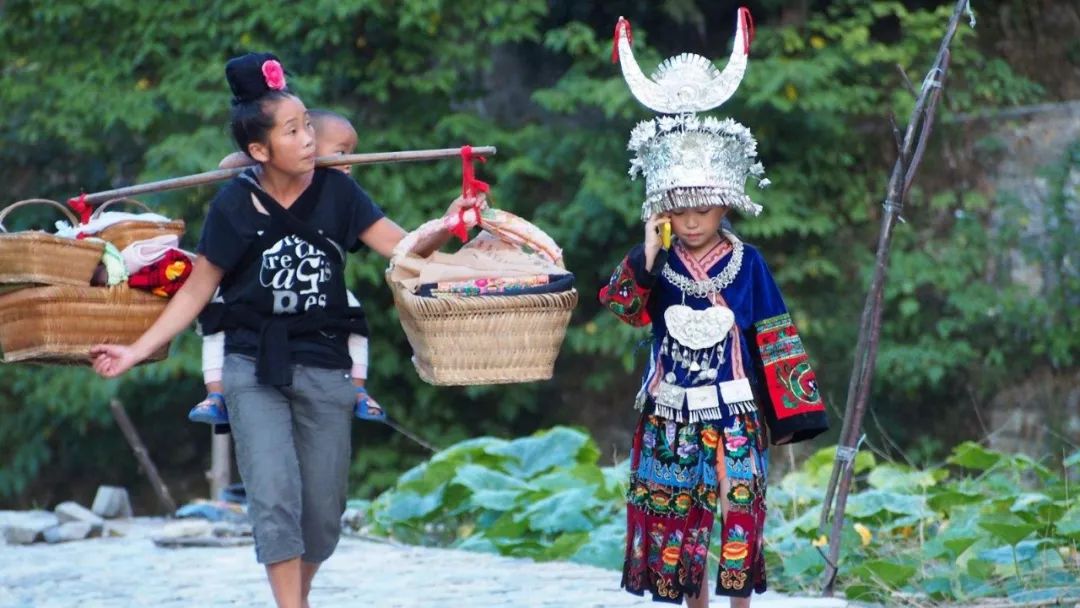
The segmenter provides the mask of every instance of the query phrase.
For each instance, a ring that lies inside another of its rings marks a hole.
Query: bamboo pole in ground
[[[884,286],[886,281],[893,230],[901,217],[904,202],[924,153],[942,91],[950,57],[949,45],[954,38],[962,13],[969,8],[969,0],[957,0],[934,62],[921,87],[902,141],[898,139],[899,154],[891,174],[885,199],[874,268],[861,319],[844,415],[844,419],[833,468],[823,503],[819,526],[820,534],[829,529],[828,539],[829,543],[823,580],[823,595],[831,597],[839,567],[840,544],[846,505],[854,470],[854,462],[862,432],[862,420],[867,409],[880,335]]]
[[[85,202],[92,206],[112,199],[173,190],[204,185],[228,179],[242,172],[247,166],[229,169],[221,169],[143,184],[139,184],[86,195]],[[421,150],[327,156],[316,158],[316,167],[332,167],[350,165],[386,164],[404,162],[414,162],[461,157],[461,148],[446,148]],[[497,151],[494,146],[473,147],[473,155],[488,156],[496,155]]]
[[[132,449],[141,468],[148,478],[157,497],[167,516],[172,517],[177,510],[177,506],[171,495],[168,488],[149,455],[148,451],[120,401],[114,399],[110,403],[110,409],[121,430]]]

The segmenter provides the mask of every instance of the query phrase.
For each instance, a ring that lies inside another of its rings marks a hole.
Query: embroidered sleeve
[[[763,376],[762,381],[768,402],[764,408],[773,439],[786,443],[810,439],[828,428],[827,418],[814,373],[800,338],[774,281],[759,255],[753,262],[753,328],[754,342],[752,350],[758,372]]]
[[[648,299],[652,288],[655,284],[660,270],[666,262],[666,252],[662,250],[655,261],[651,272],[644,269],[644,253],[642,245],[638,245],[627,255],[613,273],[607,285],[601,288],[598,296],[600,303],[608,308],[626,323],[639,327],[649,325],[652,321],[647,309]]]

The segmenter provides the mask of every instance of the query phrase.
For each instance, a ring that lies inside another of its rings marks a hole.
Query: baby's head
[[[310,110],[309,115],[315,129],[316,151],[316,157],[352,154],[356,147],[358,142],[358,135],[348,119],[334,112],[326,110]],[[346,173],[350,172],[350,165],[333,167]]]

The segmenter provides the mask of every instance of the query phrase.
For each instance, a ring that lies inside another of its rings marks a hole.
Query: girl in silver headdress
[[[825,410],[798,334],[760,252],[720,226],[731,208],[756,216],[762,210],[743,190],[748,175],[767,185],[750,130],[730,119],[700,118],[696,113],[716,108],[734,93],[744,73],[752,29],[747,9],[739,9],[735,48],[723,73],[703,57],[686,54],[666,60],[650,79],[640,71],[631,52],[629,24],[621,18],[616,30],[617,59],[635,98],[664,116],[640,123],[631,133],[631,177],[645,176],[645,241],[631,250],[601,291],[599,299],[624,321],[636,326],[651,325],[653,338],[650,358],[636,402],[642,413],[632,444],[627,540],[622,586],[634,594],[650,593],[655,601],[707,606],[707,561],[715,517],[719,512],[721,532],[716,592],[731,597],[732,607],[749,606],[749,594],[766,590],[763,547],[768,445],[808,440],[827,429]],[[676,237],[670,247],[663,241],[668,228]]]

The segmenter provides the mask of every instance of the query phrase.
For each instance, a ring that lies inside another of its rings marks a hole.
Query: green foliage
[[[228,57],[248,50],[273,49],[291,71],[290,84],[310,106],[339,110],[357,125],[361,151],[449,147],[465,143],[497,145],[500,153],[480,169],[493,186],[495,204],[531,218],[563,246],[582,295],[552,383],[444,390],[422,384],[411,369],[407,346],[382,278],[385,261],[368,252],[355,257],[348,270],[350,286],[364,298],[372,328],[371,392],[403,424],[443,447],[476,435],[515,436],[572,416],[582,404],[609,412],[632,395],[635,344],[646,336],[601,311],[591,296],[626,250],[640,238],[641,185],[627,180],[626,136],[635,121],[647,117],[609,61],[613,14],[600,2],[373,0],[276,4],[241,0],[159,4],[112,0],[41,2],[15,0],[0,4],[0,104],[7,119],[0,133],[0,171],[6,198],[53,197],[206,170],[232,149],[226,130],[229,96],[221,69]],[[736,231],[763,249],[794,312],[829,403],[841,403],[879,217],[878,205],[894,155],[888,117],[903,121],[913,105],[903,77],[920,84],[947,20],[949,4],[916,10],[901,2],[844,0],[794,20],[780,18],[785,2],[764,2],[747,79],[722,111],[753,128],[773,187],[755,195],[767,210],[759,219],[736,219]],[[894,246],[874,402],[883,417],[934,409],[995,390],[1008,360],[1011,379],[1040,363],[1065,367],[1076,360],[1079,331],[1043,331],[1077,321],[1075,271],[1042,298],[1023,293],[989,271],[1005,243],[989,227],[997,201],[934,173],[945,145],[964,146],[964,131],[939,124]],[[105,405],[116,392],[155,431],[167,437],[198,393],[198,347],[189,337],[169,361],[116,384],[99,380],[82,371],[0,367],[0,500],[21,496],[63,445],[86,448],[110,426]],[[671,53],[692,50],[720,59],[729,53],[734,17],[708,2],[672,0],[623,7],[635,26],[635,51],[646,72]],[[980,52],[976,34],[962,26],[954,50],[942,115],[1039,100],[1042,91],[999,59]],[[440,213],[456,192],[459,167],[447,162],[358,168],[353,173],[396,222],[410,228]],[[372,496],[421,459],[422,452],[382,426],[357,426],[352,486],[358,495]],[[145,197],[150,203],[190,223],[186,245],[193,248],[212,187]],[[1056,260],[1074,260],[1064,197],[1048,206],[1047,230]],[[14,219],[14,228],[48,224],[52,217],[30,213]],[[1062,195],[1076,198],[1065,165],[1055,173]],[[913,443],[925,430],[899,424],[901,442]],[[185,445],[205,458],[206,442]]]
[[[991,451],[970,442],[955,447],[948,462],[958,467],[918,469],[877,460],[865,451],[856,458],[857,483],[847,502],[847,523],[841,542],[840,587],[853,599],[886,601],[894,591],[931,599],[964,601],[983,596],[1028,597],[1041,588],[1065,597],[1080,594],[1075,578],[1080,574],[1080,502],[1062,476],[1031,460]],[[599,467],[594,443],[580,431],[560,427],[512,441],[484,437],[454,445],[403,475],[396,485],[366,506],[370,523],[365,531],[409,542],[549,560],[559,559],[621,569],[625,543],[624,494],[629,465]],[[820,505],[836,450],[821,449],[769,491],[770,506],[766,532],[766,555],[771,585],[785,591],[812,591],[818,587],[825,562],[817,546],[827,541],[818,532]],[[714,534],[713,553],[718,553],[718,534]],[[1069,458],[1080,460],[1080,451]]]
[[[575,559],[583,562],[614,568],[621,558],[617,549],[623,533],[615,528],[619,500],[625,490],[625,468],[598,467],[599,452],[591,438],[581,431],[561,426],[528,437],[511,441],[489,438],[468,440],[447,449],[402,475],[392,490],[383,494],[369,505],[373,531],[415,543],[436,544],[541,559]]]

